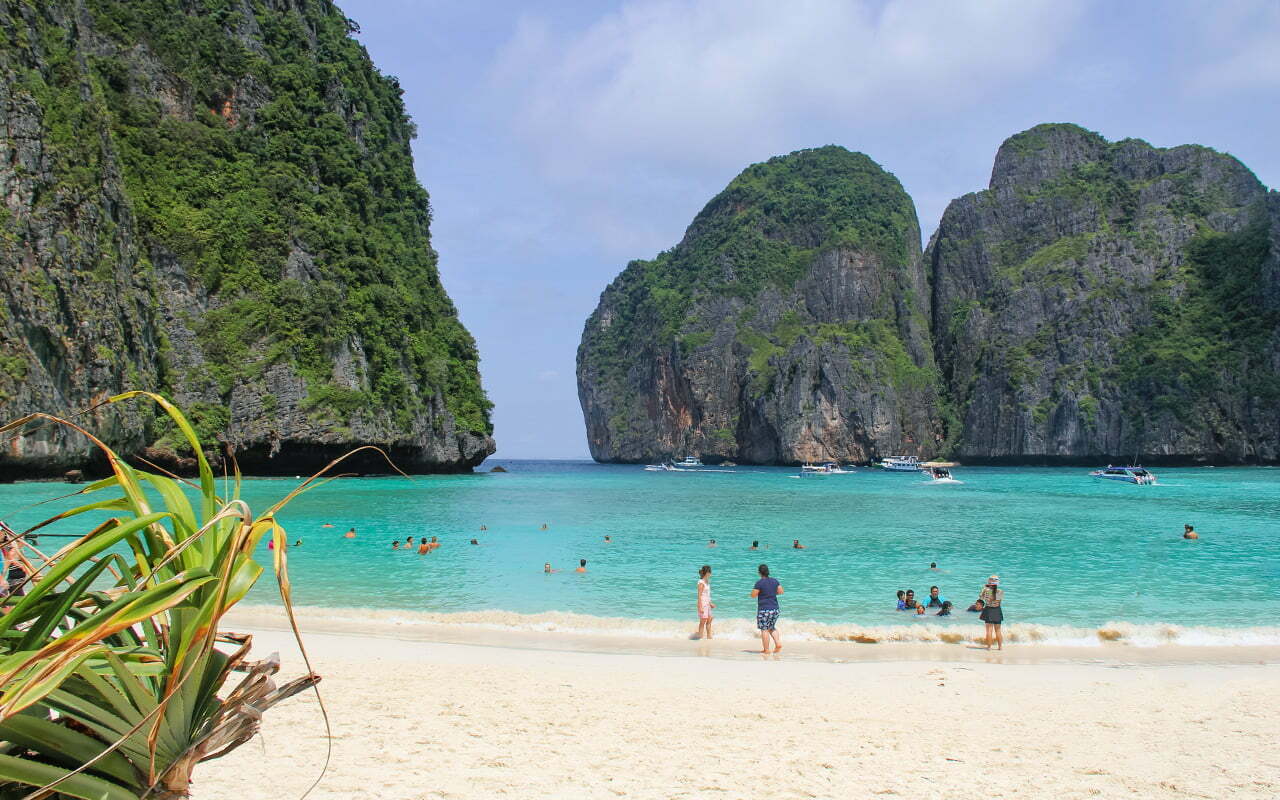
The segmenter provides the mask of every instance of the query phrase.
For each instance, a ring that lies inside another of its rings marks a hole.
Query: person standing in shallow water
[[[777,597],[785,592],[777,579],[770,577],[768,565],[760,563],[758,570],[760,577],[749,595],[758,601],[757,627],[760,632],[762,643],[762,652],[766,654],[770,653],[770,640],[773,642],[773,653],[782,650],[776,624],[780,612],[780,608]]]
[[[716,606],[711,601],[710,577],[712,572],[710,565],[703,565],[699,571],[699,578],[696,589],[697,597],[698,628],[695,638],[702,639],[712,639],[712,624],[713,618],[712,611]]]
[[[987,584],[981,591],[979,600],[984,604],[979,617],[986,623],[985,638],[986,649],[991,650],[993,635],[997,645],[997,649],[1002,651],[1002,634],[1001,627],[1003,619],[1002,605],[1003,597],[1003,590],[999,588],[999,575],[992,575],[988,580]]]

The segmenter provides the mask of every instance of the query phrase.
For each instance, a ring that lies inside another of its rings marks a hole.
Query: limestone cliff
[[[921,261],[919,228],[913,204],[896,179],[864,155],[832,146],[792,153],[748,168],[705,206],[677,246],[649,261],[633,261],[602,295],[600,305],[587,322],[578,354],[578,383],[592,457],[602,461],[640,462],[696,454],[711,462],[790,463],[831,459],[862,461],[896,452],[934,454],[942,445],[940,386],[928,336],[929,296]]]
[[[189,409],[203,436],[229,443],[246,472],[306,472],[360,443],[384,446],[402,468],[423,471],[467,469],[493,451],[488,402],[480,386],[475,346],[441,285],[429,236],[429,198],[414,178],[409,143],[415,129],[405,115],[397,81],[379,74],[350,34],[353,24],[328,0],[209,0],[196,4],[164,0],[0,0],[0,189],[5,205],[0,252],[0,412],[7,420],[36,409],[70,416],[124,452],[178,462],[180,442],[150,409],[130,406],[83,412],[110,394],[136,387],[161,391]],[[82,440],[53,426],[7,441],[0,455],[0,477],[29,477],[89,465],[95,456]],[[353,464],[354,469],[382,468],[371,456]]]
[[[925,254],[932,286],[932,324],[936,356],[962,422],[957,454],[963,461],[1064,463],[1142,460],[1149,462],[1274,463],[1280,457],[1280,202],[1236,159],[1196,145],[1161,149],[1133,139],[1113,143],[1074,125],[1042,125],[1010,138],[998,149],[989,188],[951,202]]]

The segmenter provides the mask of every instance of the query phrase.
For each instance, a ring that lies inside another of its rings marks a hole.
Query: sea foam
[[[391,609],[300,607],[296,611],[301,617],[357,626],[449,626],[506,631],[540,632],[659,639],[687,639],[697,625],[694,620],[606,617],[559,611],[522,613],[500,610],[448,612],[421,612]],[[1003,637],[1008,644],[1090,647],[1112,644],[1147,647],[1172,645],[1198,647],[1247,646],[1280,646],[1280,627],[1225,628],[1157,623],[1135,623],[1114,621],[1094,628],[1023,623],[1004,624]],[[779,628],[785,639],[822,642],[929,644],[967,644],[981,641],[985,630],[981,622],[956,618],[946,623],[924,621],[880,626],[823,623],[783,618]],[[726,617],[715,620],[716,638],[747,641],[759,636],[752,619]],[[243,614],[279,614],[277,607],[257,606],[240,608]]]

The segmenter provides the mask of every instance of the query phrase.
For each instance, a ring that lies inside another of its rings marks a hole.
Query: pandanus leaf
[[[100,755],[107,746],[104,742],[57,723],[29,714],[16,714],[0,723],[0,737],[36,752],[61,766],[74,768]],[[92,770],[127,785],[136,782],[139,777],[137,771],[126,757],[116,751],[105,755],[94,764]]]
[[[43,787],[63,778],[56,788],[60,794],[80,800],[138,800],[137,794],[115,783],[90,775],[82,774],[72,775],[70,770],[0,753],[0,780],[37,787]]]

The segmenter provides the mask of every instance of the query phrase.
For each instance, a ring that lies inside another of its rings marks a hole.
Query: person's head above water
[[[580,566],[586,567],[585,566],[587,562],[586,559],[580,559]]]
[[[1184,530],[1189,532],[1194,530],[1194,529],[1193,525],[1189,524],[1184,524]]]
[[[393,549],[399,549],[400,545],[400,544],[399,540],[394,540],[393,543]]]
[[[751,546],[752,550],[758,548],[759,544],[758,540],[753,540]]]
[[[758,572],[762,578],[767,578],[770,574],[769,567],[765,564],[761,563],[758,567]]]
[[[905,591],[903,590],[898,590],[896,594],[896,595],[899,600],[903,599],[905,595]]]
[[[939,587],[935,585],[930,587],[930,596],[935,597],[939,594]]]
[[[550,562],[546,562],[544,565],[544,572],[551,572],[551,566]]]
[[[930,565],[930,569],[936,569],[937,567],[937,563],[935,562],[931,562]]]

